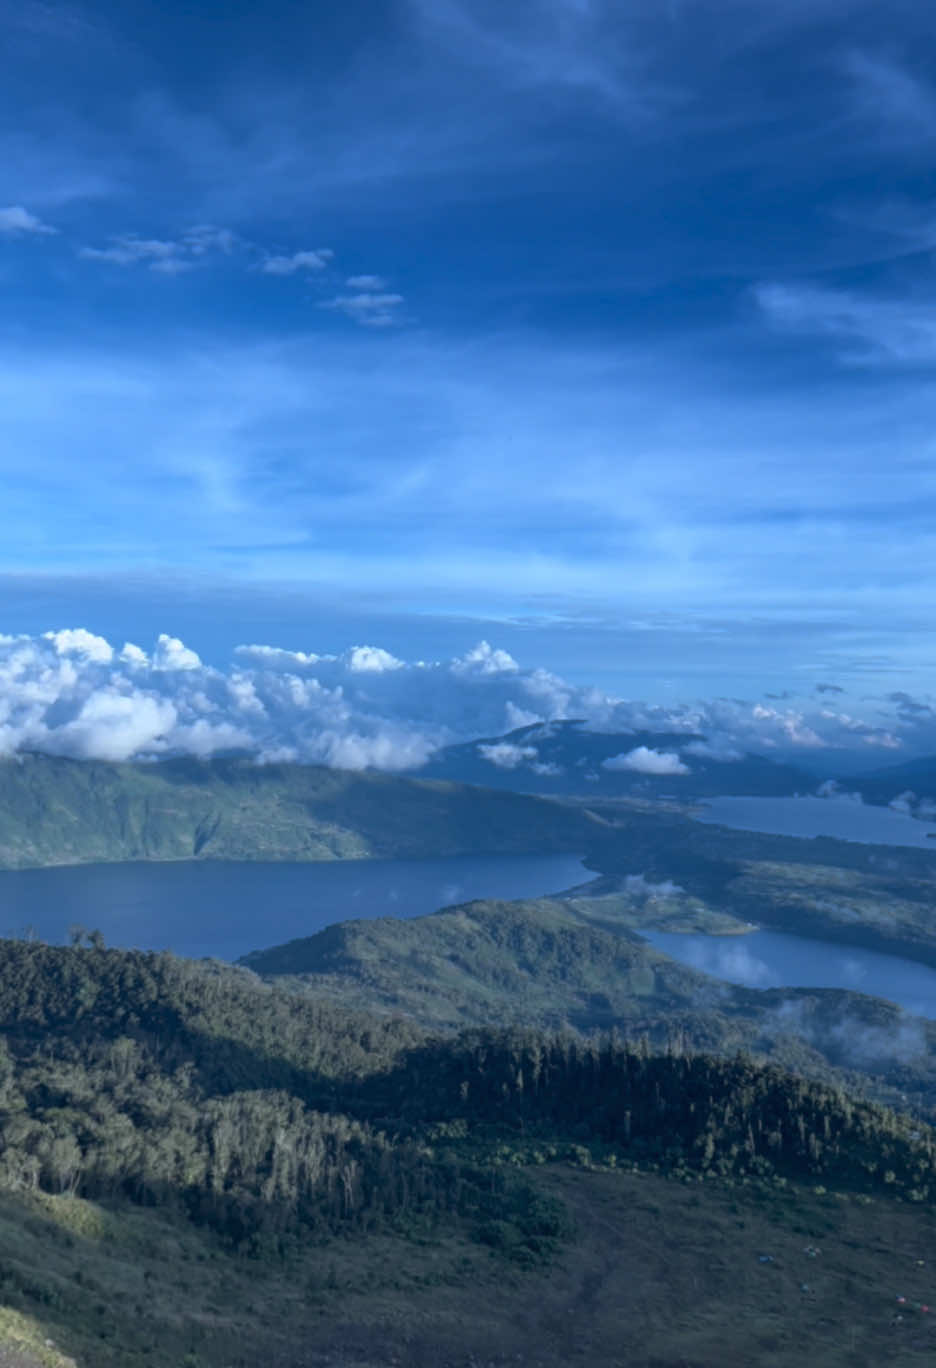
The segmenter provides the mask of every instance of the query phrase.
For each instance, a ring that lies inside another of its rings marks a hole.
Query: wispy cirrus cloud
[[[427,41],[442,48],[465,63],[484,67],[490,76],[507,87],[522,90],[563,88],[598,99],[606,107],[631,119],[644,119],[672,107],[675,91],[649,75],[644,58],[646,50],[638,37],[639,24],[628,6],[611,6],[599,0],[537,0],[522,12],[511,12],[477,0],[408,0]]]
[[[86,33],[57,6],[7,4],[17,47],[0,94],[0,203],[17,212],[1,236],[0,424],[6,567],[45,573],[185,573],[385,594],[423,613],[463,612],[525,632],[536,622],[594,624],[590,655],[619,677],[641,670],[663,692],[718,664],[720,689],[748,669],[755,698],[801,679],[887,673],[887,688],[922,682],[933,667],[926,626],[936,578],[930,381],[933,211],[927,174],[932,106],[926,7],[858,0],[680,0],[657,6],[594,0],[538,0],[517,9],[483,0],[412,0],[377,7],[367,27],[350,14],[323,32],[312,8],[273,2],[272,12],[230,11],[221,48],[205,7],[162,7],[157,25],[140,22],[145,6],[111,7],[101,33]],[[607,650],[609,627],[627,632],[627,650]]]
[[[853,344],[843,355],[846,360],[865,363],[873,362],[919,364],[936,362],[936,300],[913,298],[877,297],[869,293],[831,289],[805,284],[766,283],[755,288],[755,298],[771,326],[793,333],[822,335]]]
[[[845,58],[844,69],[852,81],[856,109],[865,123],[877,130],[880,135],[912,144],[920,154],[936,140],[936,87],[928,80],[883,52],[854,50]]]

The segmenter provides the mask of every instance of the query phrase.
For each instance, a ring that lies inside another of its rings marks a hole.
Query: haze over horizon
[[[512,716],[558,717],[557,698],[589,718],[638,716],[704,718],[726,743],[813,753],[820,744],[866,751],[868,767],[935,750],[930,609],[934,594],[932,428],[934,202],[930,182],[936,119],[931,23],[919,5],[851,0],[680,0],[654,7],[587,0],[538,0],[519,11],[479,0],[380,0],[328,10],[287,2],[213,10],[145,0],[87,5],[6,1],[0,173],[0,464],[5,516],[0,572],[0,750],[38,744],[76,754],[134,754],[174,734],[197,752],[238,734],[312,755],[392,765],[440,740],[505,732]],[[199,675],[157,667],[160,634],[199,654]],[[482,641],[513,659],[496,690],[468,659]],[[364,676],[349,663],[364,643],[406,665]],[[254,642],[308,658],[290,671],[237,653]],[[314,699],[286,725],[283,678],[291,672]],[[269,726],[230,694],[248,675]],[[112,647],[58,648],[78,628]],[[126,640],[148,657],[119,661]]]

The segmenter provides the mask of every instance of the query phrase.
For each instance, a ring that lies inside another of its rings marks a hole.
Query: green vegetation
[[[605,891],[619,889],[616,879],[640,873],[650,882],[675,882],[687,897],[669,903],[670,915],[680,905],[698,921],[702,915],[733,919],[736,931],[751,923],[800,935],[892,953],[936,967],[936,923],[931,912],[936,902],[936,851],[848,842],[822,837],[804,839],[735,830],[691,821],[689,810],[630,800],[601,800],[586,809],[604,821],[588,844],[587,866],[601,874]],[[646,925],[663,928],[659,904],[646,907]],[[710,924],[705,930],[733,929]]]
[[[153,765],[111,764],[36,755],[20,755],[0,762],[0,869],[128,860],[317,860],[439,856],[468,853],[528,853],[583,850],[599,822],[583,810],[566,808],[550,800],[505,792],[481,791],[446,782],[410,780],[374,772],[352,773],[305,765],[258,765],[246,759],[172,760]]]
[[[221,859],[230,860],[316,860],[439,856],[470,853],[582,852],[602,880],[603,905],[578,911],[621,927],[741,932],[751,923],[899,954],[936,966],[936,929],[930,911],[936,900],[936,851],[862,845],[821,838],[806,840],[737,831],[693,822],[686,807],[630,799],[556,800],[450,783],[296,765],[258,766],[246,759],[173,760],[151,765],[119,765],[26,754],[0,763],[0,869],[101,861]],[[679,884],[681,895],[643,902],[621,887],[622,875]]]
[[[543,1029],[569,1028],[583,1033],[617,1030],[631,1037],[646,1036],[655,1049],[673,1047],[726,1055],[742,1050],[801,1074],[936,1120],[936,1023],[918,1020],[909,1025],[895,1005],[845,990],[776,989],[764,991],[716,982],[656,951],[630,929],[630,923],[679,913],[654,911],[640,901],[610,894],[604,898],[545,899],[511,903],[478,901],[412,920],[381,919],[338,924],[310,937],[246,956],[242,963],[268,979],[316,1001],[404,1017],[431,1031],[452,1033],[473,1025],[526,1025]]]
[[[0,763],[0,868],[22,868],[98,861],[222,859],[229,860],[316,860],[439,856],[470,853],[582,852],[602,880],[603,905],[578,911],[621,927],[741,932],[751,923],[896,953],[936,966],[936,930],[930,911],[936,900],[936,851],[869,846],[820,838],[805,840],[731,830],[693,822],[686,807],[630,799],[556,800],[451,783],[296,765],[258,766],[246,759],[173,760],[151,765],[119,765],[24,754]],[[668,899],[640,900],[620,886],[621,877],[634,874],[678,884],[683,893]]]
[[[566,897],[520,903],[473,903],[417,920],[355,922],[249,956],[242,967],[102,948],[0,942],[0,1358],[12,1368],[204,1368],[407,1365],[574,1361],[638,1368],[790,1367],[807,1359],[835,1368],[912,1364],[934,1347],[927,1320],[894,1322],[895,1297],[936,1302],[925,1260],[936,1221],[936,1024],[906,1020],[893,1005],[847,992],[743,989],[715,983],[653,951],[639,936],[646,927],[742,934],[750,922],[936,960],[936,853],[771,837],[694,824],[685,811],[635,802],[559,803],[441,784],[231,761],[128,767],[29,758],[0,767],[0,860],[9,867],[97,859],[324,859],[485,851],[585,851],[596,882]],[[805,1247],[822,1242],[822,1266],[803,1265]]]
[[[309,937],[248,955],[240,963],[264,976],[289,976],[289,983],[314,995],[365,1008],[403,1014],[429,1028],[453,1029],[478,1024],[528,1024],[548,1027],[622,1024],[626,1016],[644,1015],[647,1001],[665,995],[666,1005],[688,1005],[702,978],[652,950],[634,934],[616,934],[585,923],[566,902],[541,899],[515,902],[477,901],[408,921],[389,918],[339,923]]]
[[[244,970],[150,954],[0,942],[0,1288],[7,1306],[47,1327],[51,1340],[89,1365],[257,1363],[259,1335],[271,1334],[280,1364],[301,1363],[298,1338],[320,1313],[333,1329],[351,1299],[367,1296],[373,1318],[385,1293],[398,1319],[420,1301],[414,1277],[463,1297],[490,1279],[558,1278],[570,1255],[584,1204],[592,1237],[598,1216],[584,1187],[570,1204],[552,1169],[570,1164],[583,1175],[666,1176],[670,1185],[714,1185],[771,1199],[770,1212],[787,1221],[787,1189],[829,1188],[855,1202],[936,1211],[936,1134],[920,1121],[742,1055],[726,1058],[620,1038],[488,1029],[435,1038],[400,1018],[378,1018],[274,987]],[[567,928],[556,911],[554,977],[560,979]],[[504,935],[538,953],[523,924]],[[293,1317],[270,1327],[265,1298],[271,1306]]]

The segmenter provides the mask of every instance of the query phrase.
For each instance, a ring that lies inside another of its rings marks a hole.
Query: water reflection
[[[643,931],[646,940],[679,962],[728,982],[755,988],[790,987],[827,987],[848,989],[884,998],[912,1013],[936,1019],[936,970],[909,960],[858,947],[840,945],[773,931],[755,931],[743,936],[716,936]]]

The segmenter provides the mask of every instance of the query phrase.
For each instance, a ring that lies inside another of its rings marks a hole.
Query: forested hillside
[[[259,765],[248,759],[178,759],[150,765],[77,761],[37,754],[24,754],[0,761],[0,868],[21,868],[100,861],[217,859],[238,860],[313,860],[437,856],[467,853],[527,853],[582,850],[599,823],[584,811],[566,808],[544,799],[370,772],[358,773],[305,765]]]
[[[470,1026],[522,1025],[544,1029],[570,1028],[586,1033],[616,1030],[630,1036],[646,1036],[656,1050],[670,1045],[723,1056],[742,1049],[814,1079],[835,1084],[936,1121],[936,1022],[908,1018],[893,1004],[848,990],[795,988],[755,989],[718,981],[675,961],[611,918],[617,899],[572,898],[508,902],[476,901],[410,920],[387,918],[339,923],[309,937],[247,955],[241,963],[266,978],[318,1001],[405,1017],[430,1031],[453,1033]]]
[[[4,1185],[122,1196],[141,1203],[176,1202],[237,1240],[306,1223],[369,1220],[419,1193],[419,1201],[447,1207],[464,1188],[431,1147],[432,1126],[459,1123],[455,1135],[501,1129],[506,1136],[614,1146],[622,1158],[737,1172],[818,1175],[856,1187],[891,1187],[924,1202],[935,1196],[933,1134],[918,1122],[748,1059],[729,1060],[670,1051],[661,1055],[629,1042],[493,1030],[434,1042],[401,1020],[374,1019],[282,992],[237,974],[154,954],[0,944],[0,1029],[3,1033],[1,1171]]]
[[[497,1324],[513,1320],[525,1296],[515,1278],[563,1259],[570,1240],[606,1240],[590,1190],[557,1182],[555,1164],[582,1174],[667,1175],[671,1181],[763,1193],[783,1213],[784,1194],[830,1187],[855,1201],[936,1214],[936,1134],[922,1122],[741,1054],[723,1057],[608,1035],[587,1039],[565,1032],[487,1029],[436,1038],[403,1019],[354,1011],[272,986],[244,970],[161,955],[0,941],[0,1293],[8,1307],[57,1326],[56,1336],[83,1349],[82,1365],[250,1368],[263,1358],[263,1335],[276,1340],[281,1365],[307,1363],[296,1337],[316,1314],[334,1317],[347,1295],[367,1296],[358,1313],[379,1316],[373,1288],[384,1287],[408,1330],[368,1330],[372,1347],[389,1333],[399,1362],[416,1364],[411,1318],[420,1287],[459,1287],[470,1300],[473,1278],[492,1297],[490,1260],[500,1261],[499,1288],[514,1287]],[[273,1324],[247,1290],[251,1277],[285,1318]],[[465,1334],[451,1327],[431,1332],[450,1345],[448,1363],[467,1364],[450,1347]],[[371,1349],[369,1357],[338,1356],[349,1364],[392,1362]],[[108,1295],[107,1281],[126,1285],[127,1308]],[[730,1211],[705,1198],[712,1220],[731,1220]],[[190,1260],[173,1292],[173,1259]],[[205,1322],[205,1305],[225,1309]]]

